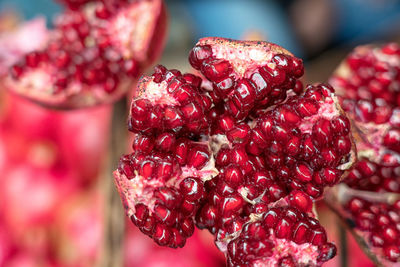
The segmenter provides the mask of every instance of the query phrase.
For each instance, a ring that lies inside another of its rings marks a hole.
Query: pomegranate
[[[128,126],[135,135],[132,153],[121,157],[118,169],[114,172],[115,180],[128,216],[140,230],[155,240],[158,244],[173,247],[181,247],[193,232],[194,224],[201,229],[207,229],[215,235],[216,245],[226,254],[228,264],[235,266],[260,266],[264,264],[289,264],[318,265],[332,258],[336,252],[335,244],[327,241],[326,232],[319,223],[313,210],[313,203],[321,197],[325,187],[337,184],[343,175],[352,165],[356,157],[351,135],[350,122],[339,106],[332,87],[326,84],[307,85],[303,93],[303,84],[297,79],[302,73],[301,60],[296,58],[277,45],[264,42],[237,41],[219,38],[206,38],[200,40],[189,56],[190,63],[198,68],[201,60],[203,77],[157,66],[153,74],[140,79],[131,107]],[[253,90],[260,90],[260,78],[274,90],[279,87],[262,75],[268,68],[269,74],[277,72],[291,80],[284,83],[279,97],[268,92],[240,107],[240,114],[235,113],[229,103],[253,93],[240,89],[244,84]],[[226,73],[234,84],[231,92],[223,96],[218,91],[214,76],[225,77]],[[259,75],[259,80],[247,79]],[[229,71],[223,70],[227,64]]]
[[[391,43],[379,47],[370,45],[357,47],[343,62],[335,72],[330,80],[341,97],[342,106],[347,112],[353,123],[354,134],[357,139],[358,162],[355,167],[347,176],[344,181],[349,188],[343,185],[336,192],[340,196],[332,196],[328,198],[336,211],[343,213],[351,223],[352,231],[372,260],[385,265],[389,262],[400,262],[400,244],[390,241],[393,235],[397,238],[396,219],[392,220],[390,214],[396,218],[400,215],[400,205],[393,200],[399,197],[400,189],[400,157],[399,153],[400,137],[399,110],[400,98],[399,90],[400,82],[400,48],[397,44]],[[337,204],[332,203],[336,198],[340,199]],[[348,212],[343,212],[343,206]]]
[[[73,10],[67,10],[55,18],[55,28],[49,32],[49,39],[45,47],[26,54],[24,58],[10,69],[11,74],[7,81],[8,88],[22,95],[45,105],[61,108],[71,108],[89,106],[107,102],[111,102],[118,98],[131,88],[132,82],[142,73],[143,69],[149,65],[159,56],[164,44],[166,20],[165,9],[162,0],[121,1],[112,0],[108,1],[68,1],[69,4],[83,4]]]

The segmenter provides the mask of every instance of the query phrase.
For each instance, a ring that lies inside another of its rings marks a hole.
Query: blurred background
[[[104,202],[99,185],[102,176],[111,174],[105,172],[110,127],[111,107],[107,106],[67,112],[47,110],[0,89],[0,266],[75,266],[94,266],[99,257],[103,235],[103,215]],[[352,48],[359,44],[400,40],[400,1],[392,0],[279,0],[275,1],[235,0],[191,0],[173,1],[166,1],[170,17],[169,38],[161,63],[170,68],[188,70],[187,54],[198,38],[209,36],[217,36],[241,39],[267,40],[279,44],[305,60],[307,82],[325,81],[337,65]],[[198,231],[183,249],[177,250],[157,247],[150,239],[140,233],[128,222],[125,236],[124,257],[125,266],[194,266],[224,266],[224,256],[214,247],[212,236],[204,231]],[[23,53],[23,49],[17,50],[13,45],[19,41],[21,46],[29,45],[18,39],[17,29],[24,21],[33,20],[28,26],[32,38],[40,38],[40,33],[46,25],[51,28],[51,18],[63,8],[51,0],[0,0],[0,72],[5,73],[9,64]],[[329,237],[342,247],[335,259],[326,266],[343,266],[340,260],[340,254],[346,249],[352,252],[347,261],[348,266],[373,266],[356,245],[353,239],[349,236],[345,245],[339,243],[336,220],[321,203],[320,216],[329,231]]]

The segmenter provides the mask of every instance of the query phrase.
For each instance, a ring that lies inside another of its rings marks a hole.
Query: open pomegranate
[[[303,85],[298,79],[303,73],[302,61],[273,43],[240,41],[218,38],[206,38],[200,40],[189,56],[189,61],[203,73],[205,78],[157,65],[152,76],[141,77],[137,89],[137,95],[133,98],[129,120],[129,128],[135,135],[132,153],[121,157],[118,168],[114,173],[117,186],[127,213],[135,225],[161,245],[176,247],[183,246],[186,239],[193,233],[195,224],[199,229],[207,229],[214,234],[217,246],[226,254],[228,264],[232,266],[266,266],[284,264],[317,266],[335,256],[336,248],[334,244],[327,241],[326,232],[319,223],[313,210],[313,202],[321,198],[325,187],[336,185],[355,160],[349,121],[340,108],[332,87],[324,84],[308,85],[303,93]],[[218,79],[230,79],[232,88],[224,94],[218,91]],[[279,73],[280,77],[289,77],[290,82],[274,83],[274,73]],[[230,103],[235,103],[236,113]]]
[[[131,88],[132,82],[141,74],[143,70],[159,56],[164,44],[166,28],[166,17],[164,5],[162,0],[152,0],[124,1],[117,0],[103,1],[66,1],[74,10],[69,9],[55,18],[55,28],[49,32],[49,40],[45,48],[26,54],[23,60],[11,67],[11,76],[7,81],[10,89],[22,95],[45,105],[61,108],[71,108],[89,106],[114,101]]]
[[[335,191],[338,195],[329,197],[330,205],[343,215],[343,207],[347,207],[345,215],[349,220],[353,232],[362,243],[362,247],[373,260],[387,265],[387,259],[391,262],[400,262],[400,243],[396,243],[400,232],[400,205],[394,200],[400,198],[400,141],[400,82],[400,47],[392,43],[380,47],[374,46],[359,46],[346,58],[333,75],[330,81],[335,87],[341,98],[342,106],[353,122],[354,135],[357,140],[358,162],[353,170],[349,173],[344,181],[348,187],[344,185]],[[391,238],[396,239],[395,243]]]

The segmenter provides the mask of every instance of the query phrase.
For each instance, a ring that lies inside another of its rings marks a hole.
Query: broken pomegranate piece
[[[282,102],[286,99],[287,91],[293,88],[295,92],[302,92],[302,83],[298,79],[302,76],[304,71],[302,60],[293,56],[292,54],[280,46],[270,43],[258,41],[239,41],[222,38],[202,38],[192,50],[189,57],[189,61],[192,67],[200,71],[212,84],[212,88],[216,99],[225,103],[227,109],[231,115],[238,119],[243,119],[255,108],[264,108],[270,105]]]
[[[400,207],[395,200],[400,192],[400,142],[399,105],[400,96],[399,91],[400,71],[400,47],[396,44],[391,43],[381,47],[367,46],[357,47],[343,62],[334,73],[330,80],[337,90],[344,108],[352,122],[353,133],[355,137],[358,156],[358,161],[354,169],[349,172],[344,181],[346,185],[342,185],[330,194],[334,195],[327,198],[333,208],[340,213],[341,217],[346,216],[349,226],[366,253],[376,263],[387,265],[391,262],[399,262],[400,244],[390,241],[392,237],[398,235],[399,228],[395,229],[400,215]],[[346,213],[342,210],[351,211]]]
[[[324,188],[337,184],[356,158],[352,141],[350,122],[339,105],[331,85],[319,84],[306,86],[304,91],[294,84],[285,88],[283,99],[254,105],[239,117],[234,115],[215,93],[216,91],[205,78],[157,66],[152,76],[144,76],[138,84],[136,94],[132,101],[129,123],[129,130],[135,134],[132,153],[121,157],[118,169],[114,172],[116,183],[128,215],[137,226],[159,244],[174,247],[180,247],[190,235],[184,234],[186,224],[193,224],[201,229],[207,229],[215,235],[216,245],[226,254],[228,264],[235,266],[263,266],[273,263],[290,263],[317,266],[330,259],[337,253],[335,245],[327,241],[326,233],[316,218],[312,204],[323,196]],[[284,49],[272,44],[261,42],[246,42],[208,38],[208,45],[212,46],[213,42],[221,49],[231,49],[230,44],[235,44],[235,53],[222,55],[232,64],[236,63],[249,70],[264,62],[245,61],[253,45],[256,52],[269,46],[268,58],[283,54]],[[235,82],[233,92],[242,85]],[[302,76],[296,72],[293,78]],[[193,65],[193,54],[189,59]],[[256,86],[249,80],[250,86]]]
[[[162,0],[144,0],[131,2],[113,0],[109,1],[82,2],[81,6],[73,10],[67,10],[55,18],[55,29],[50,31],[47,46],[43,49],[26,54],[23,60],[11,67],[11,74],[7,82],[7,87],[24,96],[42,104],[59,108],[72,108],[90,106],[102,103],[109,103],[119,98],[131,88],[133,82],[142,72],[149,65],[159,56],[164,44],[166,17]],[[67,1],[72,4],[79,1]]]

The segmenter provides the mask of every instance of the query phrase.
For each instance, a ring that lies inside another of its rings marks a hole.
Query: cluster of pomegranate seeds
[[[200,77],[188,73],[182,75],[180,71],[172,69],[168,70],[164,67],[159,65],[155,67],[155,71],[151,78],[143,77],[138,88],[138,95],[131,105],[131,117],[129,123],[129,129],[132,131],[149,132],[153,132],[169,130],[175,132],[184,132],[190,135],[203,133],[208,134],[209,126],[206,115],[212,104],[211,98],[206,94],[201,92],[200,86],[202,81]]]
[[[229,242],[228,247],[228,262],[230,266],[258,266],[257,261],[265,265],[262,266],[296,266],[302,263],[307,263],[307,258],[311,253],[317,254],[318,262],[321,263],[336,256],[336,246],[327,241],[327,236],[325,231],[318,221],[304,213],[293,207],[280,207],[267,210],[259,220],[242,225],[240,234],[237,238]],[[296,249],[291,250],[294,245]]]
[[[336,197],[340,200],[330,204],[350,221],[354,222],[353,228],[355,233],[365,240],[368,245],[365,249],[374,260],[383,261],[380,257],[393,262],[400,262],[400,244],[393,242],[392,238],[398,238],[400,227],[400,207],[399,202],[393,203],[387,200],[400,192],[400,157],[399,153],[400,137],[399,111],[400,97],[400,48],[397,44],[391,43],[381,47],[365,46],[357,47],[344,61],[339,67],[330,80],[335,87],[341,98],[342,106],[352,120],[355,134],[358,157],[358,161],[354,168],[347,175],[344,181],[351,189],[342,186],[341,193]],[[376,196],[380,201],[369,196]]]
[[[288,89],[297,92],[302,92],[303,86],[301,82],[297,80],[303,75],[304,71],[302,60],[295,57],[287,51],[273,44],[266,44],[262,42],[236,42],[232,40],[229,44],[223,38],[205,38],[200,40],[190,53],[189,60],[192,67],[200,71],[212,84],[213,96],[216,101],[224,102],[227,110],[235,119],[243,119],[255,108],[265,108],[273,104],[279,103],[286,99]]]
[[[346,184],[353,188],[361,190],[371,191],[378,192],[387,192],[400,193],[400,167],[392,167],[382,166],[370,161],[366,159],[363,159],[356,163],[355,168],[350,171],[345,180]]]
[[[135,225],[144,233],[151,237],[160,245],[172,247],[182,247],[185,243],[186,239],[192,235],[194,230],[194,216],[200,206],[200,202],[204,196],[204,188],[202,179],[211,179],[215,172],[209,169],[211,162],[211,154],[207,144],[193,141],[184,137],[176,139],[174,134],[165,132],[155,136],[148,136],[138,133],[135,137],[133,144],[133,153],[121,157],[118,170],[119,174],[116,178],[117,186],[128,191],[122,197],[125,205],[129,209],[128,214]]]
[[[174,247],[179,246],[171,233],[179,232],[184,239],[189,236],[180,231],[184,219],[201,229],[207,229],[215,235],[216,244],[227,256],[228,262],[234,266],[253,265],[257,262],[277,262],[310,265],[319,265],[335,256],[336,247],[327,241],[326,233],[319,224],[313,211],[313,203],[321,197],[325,187],[337,184],[346,170],[351,167],[354,157],[349,121],[340,108],[331,86],[323,84],[308,85],[303,93],[303,84],[297,78],[303,74],[302,62],[277,45],[263,42],[244,42],[218,38],[204,38],[193,49],[189,59],[192,64],[204,63],[200,68],[205,78],[157,65],[152,75],[141,78],[132,102],[128,129],[135,134],[132,153],[121,157],[119,167],[115,172],[116,183],[127,212],[137,226],[159,244]],[[229,103],[247,95],[242,89],[243,83],[253,86],[257,84],[247,78],[266,72],[271,74],[278,73],[282,80],[280,84],[272,78],[265,79],[268,89],[254,101],[239,107],[240,116],[233,112]],[[219,93],[213,77],[224,72],[224,66],[236,71],[241,70],[246,73],[241,76],[235,72],[229,71],[233,84],[232,91],[224,97]],[[255,228],[261,219],[270,220],[270,212],[276,212],[276,222],[270,222],[270,226],[260,225],[263,236]],[[212,57],[218,58],[204,60],[206,51],[221,51]],[[185,194],[194,190],[202,193],[192,193],[193,197],[186,199]],[[147,217],[147,224],[138,222],[138,218]],[[166,198],[174,205],[166,205]],[[161,188],[169,193],[160,193]]]
[[[374,247],[381,248],[385,257],[392,262],[398,262],[400,258],[400,200],[396,201],[393,205],[385,204],[387,203],[372,202],[355,197],[348,202],[347,207],[353,217],[354,224],[359,230],[367,232],[369,243]]]
[[[71,10],[67,10],[56,17],[54,29],[50,33],[49,41],[45,49],[27,54],[23,60],[12,67],[11,72],[13,79],[11,87],[28,97],[48,105],[65,106],[86,106],[114,100],[122,95],[130,86],[132,80],[136,79],[150,62],[151,53],[159,53],[153,50],[155,41],[162,47],[164,32],[159,23],[164,23],[165,12],[161,0],[119,1],[115,0],[107,1],[84,1],[66,1]],[[157,40],[154,35],[160,35]]]

